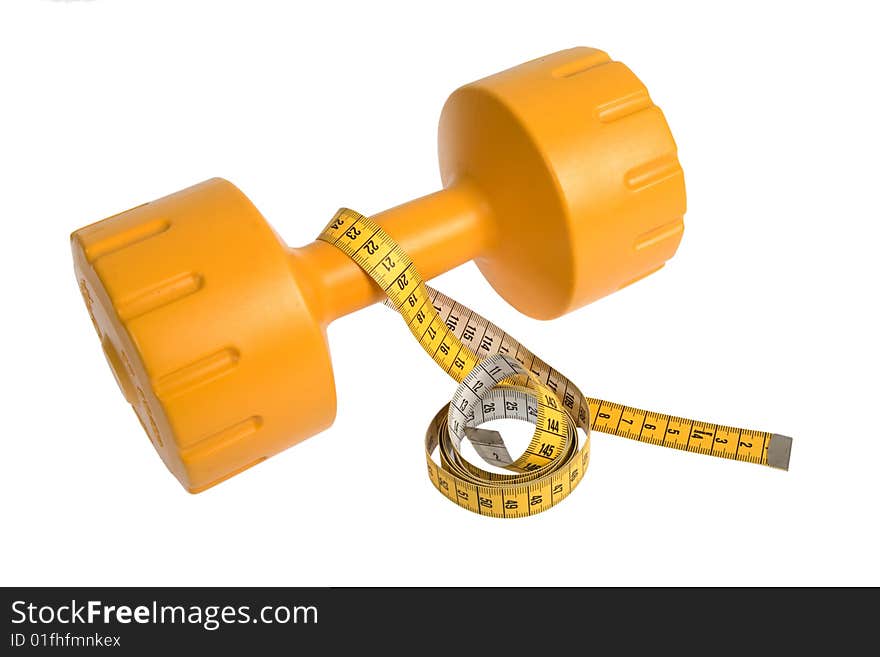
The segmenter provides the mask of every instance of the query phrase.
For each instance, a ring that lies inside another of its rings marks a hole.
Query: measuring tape
[[[591,430],[652,444],[788,470],[792,439],[782,435],[715,424],[648,411],[584,396],[577,386],[498,327],[470,309],[426,285],[404,250],[372,220],[350,209],[341,208],[318,237],[345,253],[380,286],[388,297],[386,304],[398,311],[421,346],[442,369],[460,384],[451,400],[430,422],[425,441],[428,474],[435,487],[451,501],[473,512],[496,517],[517,517],[538,514],[560,502],[580,483],[589,464]],[[487,421],[504,418],[520,419],[535,424],[534,436],[521,456],[513,459],[499,433],[478,427]],[[505,473],[488,471],[467,461],[461,453],[461,444],[466,438],[485,462],[503,469]],[[438,451],[439,464],[432,456]]]

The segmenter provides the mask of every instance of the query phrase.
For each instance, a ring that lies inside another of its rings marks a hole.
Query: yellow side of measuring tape
[[[588,465],[591,430],[663,446],[788,470],[791,437],[704,422],[639,409],[584,396],[575,384],[485,318],[426,285],[404,250],[374,222],[353,210],[341,208],[318,238],[343,251],[383,289],[389,299],[386,303],[398,311],[417,340],[434,361],[460,384],[451,402],[438,413],[428,427],[425,444],[429,477],[437,489],[456,504],[473,512],[496,517],[518,517],[536,514],[553,506],[566,497],[582,479]],[[507,417],[535,423],[533,439],[520,457],[512,459],[498,433],[477,429],[485,421]],[[510,474],[487,471],[469,462],[459,453],[462,439],[468,438],[480,456],[490,464],[509,470]],[[432,457],[439,449],[439,465]]]

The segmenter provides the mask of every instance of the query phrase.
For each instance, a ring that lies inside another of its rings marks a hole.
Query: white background
[[[307,3],[255,1],[5,0],[0,5],[0,196],[3,296],[0,580],[4,584],[188,585],[657,584],[880,584],[878,528],[878,170],[878,46],[870,3],[773,3],[579,2]],[[378,306],[336,322],[328,329],[340,405],[333,428],[203,494],[190,497],[166,471],[116,388],[74,282],[67,234],[80,226],[218,174],[238,183],[291,245],[309,242],[340,204],[373,213],[437,188],[436,123],[443,100],[456,86],[538,56],[575,45],[601,46],[636,71],[665,112],[679,146],[690,199],[684,241],[666,269],[636,285],[553,322],[534,322],[503,303],[471,264],[438,278],[435,285],[492,318],[570,376],[589,394],[664,411],[794,435],[790,473],[682,453],[596,434],[589,474],[573,496],[546,514],[518,521],[488,520],[459,509],[438,495],[425,477],[421,441],[427,421],[454,390],[389,311]],[[365,357],[350,346],[361,331],[397,353],[394,364],[410,371],[414,383],[398,426],[386,430],[372,418],[374,395],[354,378]],[[409,498],[388,506],[371,502],[373,478],[380,466]],[[348,483],[333,491],[326,484],[329,472],[343,473]]]

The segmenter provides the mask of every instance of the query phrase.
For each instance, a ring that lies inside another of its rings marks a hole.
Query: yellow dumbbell
[[[229,181],[212,179],[78,230],[72,236],[74,264],[80,287],[112,370],[163,461],[189,491],[199,492],[330,426],[336,414],[335,389],[325,330],[331,320],[383,299],[382,290],[345,254],[320,240],[301,248],[287,248],[251,202]],[[682,235],[686,193],[675,145],[663,115],[633,72],[597,49],[575,48],[543,57],[459,88],[447,101],[440,119],[438,148],[443,189],[372,217],[405,249],[426,279],[473,259],[496,291],[521,312],[541,320],[556,317],[657,271],[674,253]]]

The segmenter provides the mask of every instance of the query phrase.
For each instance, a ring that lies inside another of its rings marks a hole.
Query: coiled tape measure
[[[325,328],[337,318],[382,300],[398,311],[424,349],[459,385],[449,404],[430,423],[426,438],[429,477],[442,493],[462,507],[484,515],[514,517],[539,513],[565,498],[585,476],[591,430],[673,448],[787,469],[792,440],[784,436],[690,420],[585,397],[574,383],[481,316],[423,283],[472,259],[494,289],[517,310],[536,319],[552,319],[634,283],[660,269],[679,247],[686,204],[684,177],[666,119],[633,71],[596,48],[571,48],[539,58],[458,88],[448,99],[441,114],[437,141],[443,189],[366,218],[350,210],[340,210],[317,241],[298,248],[287,247],[249,199],[230,182],[214,178],[82,228],[71,235],[77,282],[110,367],[157,453],[187,491],[199,493],[330,427],[337,413],[336,392]],[[522,455],[512,455],[500,435],[480,425],[504,417],[534,423],[534,435]],[[487,465],[479,467],[461,455],[467,440]]]
[[[451,501],[470,511],[495,517],[520,517],[544,512],[568,496],[581,481],[589,464],[591,430],[662,446],[788,470],[792,439],[788,436],[691,420],[586,397],[575,384],[498,327],[465,306],[427,286],[404,250],[374,222],[353,210],[341,208],[318,238],[344,252],[380,286],[388,298],[385,303],[397,311],[429,357],[459,384],[452,399],[430,422],[425,441],[428,474],[435,487]],[[514,460],[499,433],[479,429],[480,424],[505,417],[534,423],[534,434],[524,453]],[[485,462],[509,470],[512,474],[498,474],[473,465],[460,454],[461,442],[467,438]],[[431,455],[439,450],[439,466]]]

